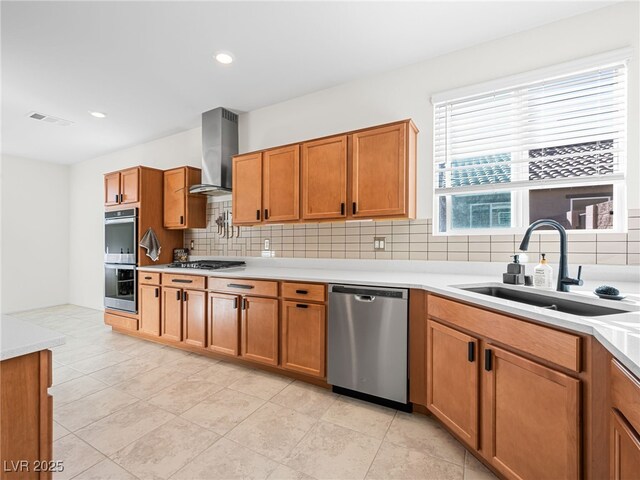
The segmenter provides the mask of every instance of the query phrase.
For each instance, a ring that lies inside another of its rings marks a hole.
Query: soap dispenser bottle
[[[553,270],[546,259],[546,254],[542,253],[540,262],[534,269],[534,287],[538,288],[547,289],[553,289]]]
[[[512,255],[513,261],[507,265],[507,272],[503,274],[503,283],[510,284],[521,285],[525,283],[525,265],[519,262],[519,255]]]

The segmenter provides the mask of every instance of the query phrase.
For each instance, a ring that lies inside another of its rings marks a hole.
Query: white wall
[[[1,177],[2,259],[1,272],[2,280],[1,304],[3,313],[68,303],[69,296],[69,166],[59,165],[9,156],[2,156]]]
[[[640,208],[639,109],[639,2],[629,2],[615,5],[452,53],[427,61],[372,77],[366,78],[250,112],[240,116],[240,151],[250,151],[412,117],[420,131],[418,142],[418,218],[430,218],[432,210],[432,139],[433,114],[430,98],[435,93],[536,69],[628,46],[633,46],[635,56],[629,67],[629,121],[628,126],[629,148],[628,156],[629,208]]]
[[[425,62],[353,82],[240,115],[240,152],[254,150],[407,118],[412,118],[420,129],[418,160],[418,217],[431,217],[432,108],[429,99],[434,93],[527,71],[627,46],[634,47],[635,57],[630,66],[629,102],[629,208],[640,208],[639,125],[638,25],[639,5],[635,1],[619,4],[439,57]],[[101,309],[103,292],[102,261],[102,173],[140,164],[161,168],[183,165],[200,165],[201,151],[200,129],[195,129],[71,166],[70,198],[71,258],[70,299],[72,303]]]
[[[70,245],[71,249],[70,268],[70,303],[98,309],[103,309],[103,260],[103,247],[104,237],[103,220],[104,208],[103,185],[103,174],[132,166],[142,165],[162,169],[167,169],[184,165],[201,166],[201,128],[194,129],[93,159],[71,165],[70,170]]]

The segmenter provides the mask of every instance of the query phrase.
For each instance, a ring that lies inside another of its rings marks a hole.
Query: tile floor
[[[181,479],[185,480],[234,479],[484,479],[495,478],[450,435],[429,417],[404,413],[337,395],[329,391],[284,377],[211,359],[115,333],[103,324],[102,312],[70,305],[18,313],[12,316],[64,333],[67,343],[54,349],[53,394],[54,399],[54,460],[63,460],[65,470],[54,479]]]

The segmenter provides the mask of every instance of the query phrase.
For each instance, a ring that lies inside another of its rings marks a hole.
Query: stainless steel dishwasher
[[[328,367],[327,382],[333,386],[361,393],[403,404],[407,404],[408,290],[404,289],[345,285],[329,285],[328,349]]]

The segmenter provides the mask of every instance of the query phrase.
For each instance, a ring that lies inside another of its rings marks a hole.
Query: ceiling
[[[404,65],[602,7],[615,2],[538,1],[480,2],[59,2],[1,2],[2,153],[60,163],[74,163],[197,126],[202,112],[222,105],[241,113]],[[75,122],[70,126],[57,126],[26,117],[32,110]],[[236,62],[226,67],[213,61],[213,55],[220,50],[232,52]],[[89,109],[108,113],[107,119],[96,119],[88,114]]]

